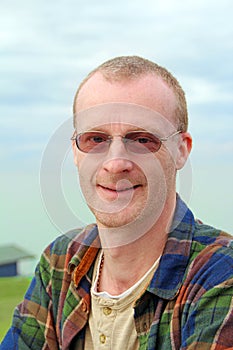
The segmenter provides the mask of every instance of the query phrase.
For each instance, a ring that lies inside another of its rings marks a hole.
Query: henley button
[[[106,336],[103,334],[102,333],[99,337],[101,343],[104,344],[106,341]]]
[[[109,315],[112,313],[112,309],[109,307],[104,307],[103,310],[104,315],[108,316]]]

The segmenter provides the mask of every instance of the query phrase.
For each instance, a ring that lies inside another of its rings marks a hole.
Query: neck
[[[103,246],[104,254],[104,263],[100,280],[99,288],[108,292],[113,295],[121,294],[122,293],[138,281],[150,268],[153,264],[161,255],[167,240],[167,237],[174,213],[175,207],[175,197],[174,200],[167,203],[160,217],[154,225],[145,233],[137,239],[126,244],[122,244],[114,245],[115,241],[112,237],[113,232],[111,228],[107,228],[99,227],[99,231],[101,242],[104,242]],[[119,233],[119,229],[115,232],[124,237],[128,235],[127,230]]]

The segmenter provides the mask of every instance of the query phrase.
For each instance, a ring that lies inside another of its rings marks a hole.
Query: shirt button
[[[108,316],[109,315],[112,313],[112,309],[109,307],[104,307],[103,310],[104,315]]]
[[[106,341],[106,336],[103,334],[102,333],[99,337],[101,343],[104,344]]]
[[[83,298],[81,302],[81,307],[83,312],[87,312],[88,310],[87,304]]]

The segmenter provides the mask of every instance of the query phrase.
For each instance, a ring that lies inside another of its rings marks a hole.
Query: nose
[[[124,158],[111,158],[113,159],[109,159],[104,162],[103,167],[107,172],[114,174],[131,171],[133,167],[133,163],[129,160]]]
[[[133,167],[133,163],[129,158],[127,154],[127,149],[126,151],[125,145],[120,138],[119,139],[111,142],[107,156],[107,157],[103,164],[103,168],[107,171],[115,174],[128,171],[127,172],[131,171]]]

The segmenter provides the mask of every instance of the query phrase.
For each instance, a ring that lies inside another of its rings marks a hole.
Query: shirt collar
[[[147,290],[152,293],[162,298],[169,299],[173,299],[177,294],[182,283],[183,277],[189,260],[195,221],[192,213],[178,195],[177,197],[176,208],[167,242],[163,253],[160,259],[159,265],[155,273]],[[73,282],[77,285],[82,277],[89,271],[94,261],[100,246],[100,242],[98,234],[98,230],[96,225],[89,225],[83,232],[83,241],[77,253],[71,260],[68,267],[68,271],[73,274]]]
[[[68,265],[68,271],[69,273],[73,273],[74,269],[78,267],[81,263],[84,258],[85,258],[85,262],[90,266],[93,262],[92,258],[97,254],[92,253],[93,251],[97,252],[101,245],[96,224],[91,224],[84,228],[83,231],[78,234],[77,239],[80,243],[81,242],[77,252],[71,259]]]
[[[152,293],[164,299],[173,299],[177,294],[181,286],[186,268],[189,260],[193,234],[194,234],[195,221],[192,213],[178,195],[177,200],[176,208],[170,232],[158,267],[147,290]]]

